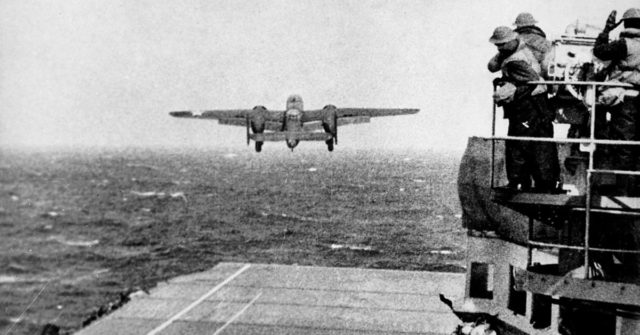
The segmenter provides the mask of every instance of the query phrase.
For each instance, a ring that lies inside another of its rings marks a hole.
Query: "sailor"
[[[547,78],[547,74],[550,52],[552,48],[552,45],[550,41],[546,39],[546,35],[544,31],[535,24],[539,21],[536,21],[531,13],[522,12],[516,18],[514,24],[516,27],[515,31],[519,37],[532,51],[541,68],[541,74],[543,78]],[[488,65],[488,69],[492,72],[498,72],[501,68],[500,64],[502,60],[500,52],[491,59]]]
[[[610,115],[609,128],[609,139],[635,141],[640,140],[640,93],[640,8],[631,8],[624,12],[620,22],[616,22],[616,10],[612,11],[607,19],[604,30],[599,34],[594,45],[593,54],[601,60],[610,61],[609,71],[607,81],[631,84],[633,88],[607,88],[598,95],[598,104],[608,111]],[[599,236],[601,241],[616,249],[625,249],[638,250],[640,243],[639,225],[633,220],[625,221],[619,220],[614,227],[602,225],[604,231],[600,234],[596,231],[594,236]],[[614,273],[625,281],[629,278],[635,283],[640,275],[640,255],[632,254],[616,254],[615,259],[624,265],[621,271],[608,271],[608,267],[615,263],[610,254],[602,255],[595,254],[593,258],[603,266],[605,274]],[[637,146],[623,145],[617,145],[610,148],[609,152],[613,169],[639,171],[640,167],[640,150]],[[640,196],[640,182],[637,176],[617,174],[615,195]],[[620,32],[619,39],[609,42],[609,33],[617,27],[621,22],[625,28]]]
[[[494,80],[495,91],[493,97],[496,104],[503,107],[504,117],[509,120],[508,135],[513,136],[538,137],[552,138],[554,113],[547,106],[546,85],[528,85],[526,82],[540,80],[540,65],[531,51],[512,29],[504,25],[495,29],[489,41],[497,47],[501,59],[500,66],[502,77]],[[556,191],[559,184],[559,167],[556,144],[551,142],[543,142],[510,140],[505,142],[506,170],[510,188],[523,191],[531,189],[531,181],[532,177],[535,184],[535,191],[547,193]]]
[[[616,24],[616,10],[611,12],[606,22],[604,30],[598,35],[593,50],[593,55],[604,61],[611,61],[607,81],[632,84],[635,88],[608,88],[601,92],[598,98],[598,104],[608,109],[611,116],[609,127],[609,139],[635,141],[640,139],[640,128],[638,124],[640,117],[640,99],[639,95],[640,83],[640,8],[631,8],[624,13],[621,21]],[[623,170],[638,170],[640,166],[640,148],[626,145],[621,145],[611,148],[613,168]],[[633,195],[629,193],[638,193],[640,185],[635,185],[637,178],[623,175],[619,175],[616,183],[621,188],[617,191],[625,195]],[[624,29],[620,34],[620,39],[609,42],[609,33],[624,21]]]

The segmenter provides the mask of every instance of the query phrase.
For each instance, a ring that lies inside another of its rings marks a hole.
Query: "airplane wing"
[[[251,117],[255,110],[247,110],[239,109],[237,110],[207,110],[198,112],[186,111],[174,111],[169,113],[171,116],[181,118],[210,119],[218,120],[218,123],[222,125],[229,125],[246,127],[247,117]],[[284,111],[265,111],[266,120],[265,125],[266,130],[278,131],[282,129],[282,122],[284,114]]]
[[[356,117],[339,117],[337,120],[337,125],[339,126],[351,124],[366,123],[370,122],[370,116],[358,116]]]
[[[337,119],[337,125],[340,126],[344,125],[362,123],[366,123],[370,121],[370,116],[360,116],[356,117],[343,117]],[[319,130],[324,130],[322,121],[313,121],[304,123],[302,129],[309,132]]]
[[[174,111],[169,113],[172,117],[188,118],[211,119],[236,119],[240,118],[244,120],[253,110],[205,110],[196,112],[188,111]]]
[[[355,117],[366,116],[371,117],[388,116],[409,114],[413,114],[417,113],[420,109],[394,109],[372,108],[337,108],[337,114],[338,118],[349,117]]]
[[[374,108],[336,108],[336,112],[338,120],[338,125],[342,125],[369,122],[370,117],[391,116],[396,115],[413,114],[417,113],[420,109],[396,109]],[[323,120],[325,110],[305,110],[303,121],[308,122],[319,121]]]

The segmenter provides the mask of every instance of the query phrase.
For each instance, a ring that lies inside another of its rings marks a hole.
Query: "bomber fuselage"
[[[287,100],[283,126],[283,131],[292,132],[297,132],[302,131],[303,124],[302,120],[304,111],[303,110],[303,102],[302,98],[298,95],[291,95]],[[289,148],[293,149],[298,145],[300,141],[296,139],[286,139],[286,143]]]

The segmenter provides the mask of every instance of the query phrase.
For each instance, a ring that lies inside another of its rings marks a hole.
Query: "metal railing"
[[[640,146],[640,141],[611,140],[595,138],[596,100],[598,86],[605,87],[613,87],[634,88],[632,84],[621,83],[586,81],[531,81],[529,85],[564,85],[587,86],[593,89],[592,101],[586,102],[590,109],[590,129],[588,138],[550,138],[503,136],[496,136],[496,105],[494,101],[493,106],[491,138],[484,138],[491,140],[491,163],[490,184],[493,190],[495,174],[494,168],[495,162],[495,141],[522,141],[539,142],[570,143],[586,145],[588,150],[588,166],[586,170],[585,191],[585,212],[584,241],[582,246],[538,242],[533,240],[533,218],[529,218],[528,247],[528,257],[527,264],[531,266],[532,258],[532,251],[533,247],[579,250],[584,251],[584,264],[585,278],[589,278],[590,251],[600,252],[640,254],[640,250],[635,250],[600,248],[590,246],[590,234],[592,203],[592,178],[594,174],[640,175],[640,171],[596,169],[594,167],[594,154],[596,145],[623,145]]]

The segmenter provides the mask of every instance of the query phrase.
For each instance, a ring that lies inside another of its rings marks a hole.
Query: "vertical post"
[[[596,84],[593,84],[592,87],[594,95],[594,100],[591,101],[590,130],[589,157],[589,164],[586,175],[585,217],[584,236],[584,257],[585,279],[589,279],[589,262],[590,218],[591,203],[592,173],[594,166],[595,139],[596,105],[595,95],[597,94],[596,88],[597,90]]]
[[[532,239],[533,239],[533,235],[534,219],[531,217],[529,217],[528,232],[528,243],[527,264],[527,269],[532,266],[533,262],[532,257],[533,259],[533,247],[531,243]]]
[[[586,183],[587,191],[585,199],[586,203],[585,208],[585,223],[584,230],[585,228],[584,237],[584,255],[585,275],[585,279],[589,279],[589,257],[590,223],[591,198],[591,180],[592,174],[589,170],[586,177],[587,178]],[[590,159],[594,159],[591,156]]]
[[[496,105],[495,100],[494,102],[492,98],[492,121],[491,138],[492,136],[491,144],[491,148],[490,169],[491,169],[490,174],[490,188],[493,189],[494,187],[494,180],[495,148],[495,140],[492,138],[495,137],[496,119]],[[496,89],[496,85],[493,85],[493,93],[495,93]]]

